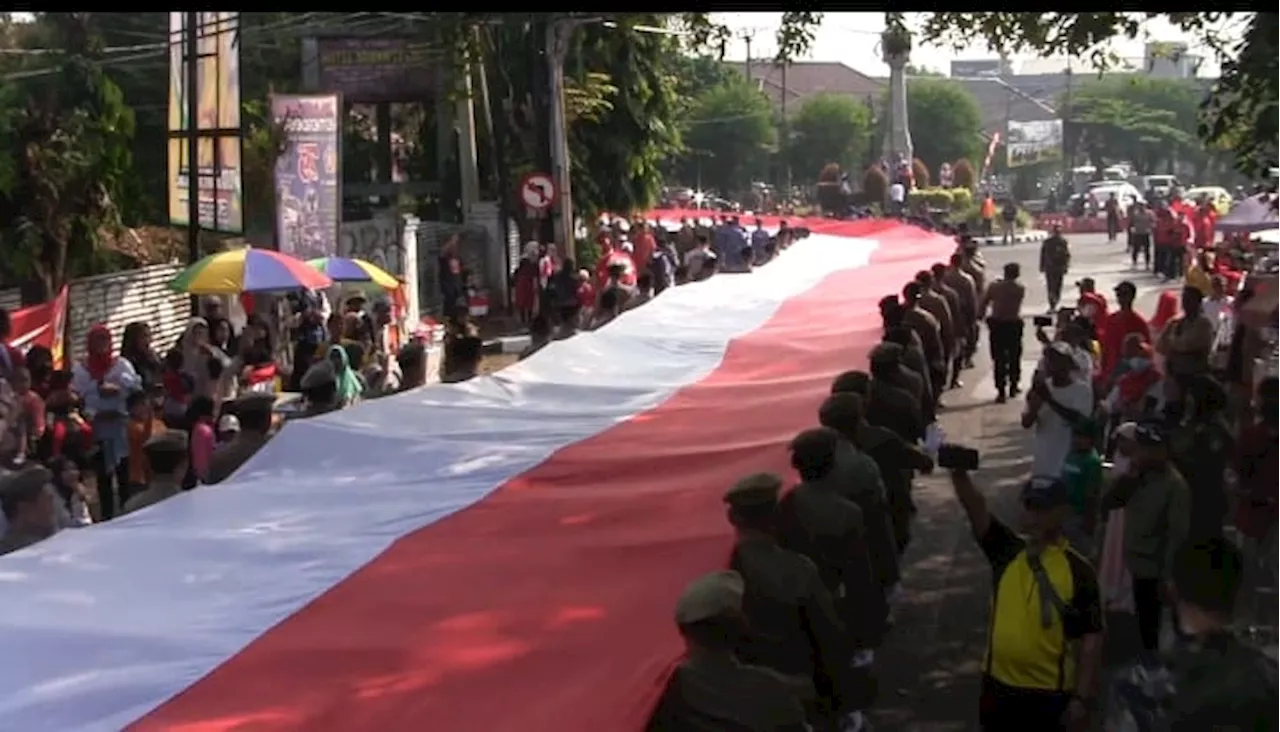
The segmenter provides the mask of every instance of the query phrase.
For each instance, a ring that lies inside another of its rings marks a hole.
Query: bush
[[[926,189],[930,187],[931,182],[931,178],[929,170],[925,163],[916,157],[912,162],[912,173],[914,185],[918,189]]]
[[[953,185],[957,188],[963,188],[971,191],[976,187],[977,177],[971,161],[963,158],[956,161],[952,166],[953,174]]]
[[[981,225],[981,202],[971,200],[965,208],[956,208],[950,218],[952,223],[967,222],[971,232],[977,232]],[[1033,228],[1035,221],[1034,216],[1027,211],[1019,209],[1016,220],[1016,229],[1021,231]],[[996,231],[1000,231],[997,222]]]
[[[907,200],[914,206],[922,202],[932,209],[941,209],[951,211],[963,211],[970,207],[973,202],[972,194],[968,189],[960,188],[920,188],[910,192]]]
[[[819,174],[818,179],[819,184],[828,183],[839,184],[842,171],[840,167],[837,163],[828,163],[822,169]]]
[[[868,202],[883,204],[886,198],[889,185],[889,179],[885,172],[877,165],[872,165],[865,171],[862,188]]]
[[[963,187],[954,187],[950,189],[952,197],[952,210],[964,210],[973,204],[973,194],[971,189]]]

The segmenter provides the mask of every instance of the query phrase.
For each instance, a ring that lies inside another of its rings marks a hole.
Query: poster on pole
[[[1061,159],[1063,140],[1063,126],[1061,120],[1043,120],[1023,122],[1010,120],[1008,124],[1005,139],[1007,155],[1007,164],[1009,168],[1021,167],[1049,161]]]
[[[316,95],[273,95],[271,99],[272,118],[284,133],[284,147],[275,165],[274,184],[276,196],[276,240],[280,251],[306,260],[338,255],[341,217],[341,131],[342,97],[337,94]]]
[[[199,225],[203,229],[227,233],[243,233],[243,220],[239,12],[200,12],[195,14],[197,26],[197,85],[195,90],[187,90],[187,12],[170,12],[169,17],[168,160],[167,197],[170,224],[185,227],[188,222],[189,171],[193,167],[188,159],[188,134],[193,128],[188,116],[188,92],[196,95],[198,111],[194,126],[197,135],[196,186],[199,204]]]

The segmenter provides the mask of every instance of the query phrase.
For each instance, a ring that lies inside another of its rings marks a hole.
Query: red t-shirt
[[[1212,241],[1216,220],[1216,213],[1212,211],[1205,212],[1197,212],[1191,220],[1194,232],[1193,238],[1196,247],[1201,248],[1205,247]]]
[[[581,308],[588,309],[594,307],[596,297],[596,293],[595,289],[590,282],[581,282],[577,289],[577,299]]]
[[[1103,374],[1109,377],[1119,364],[1124,342],[1128,335],[1135,333],[1139,334],[1144,342],[1151,343],[1150,329],[1146,320],[1141,314],[1132,310],[1119,310],[1107,316],[1101,340],[1102,346],[1102,364]]]
[[[1097,292],[1089,292],[1081,295],[1077,303],[1077,312],[1081,315],[1090,318],[1094,327],[1096,337],[1102,341],[1105,331],[1108,312],[1108,304],[1105,296]]]

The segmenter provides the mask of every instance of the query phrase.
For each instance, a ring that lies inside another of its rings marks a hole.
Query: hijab
[[[337,395],[342,403],[348,404],[358,399],[362,394],[364,390],[359,377],[351,367],[346,349],[339,345],[334,345],[329,348],[327,355],[331,360],[336,353],[340,360],[341,366],[335,370],[337,389]]]
[[[99,323],[91,327],[86,336],[86,355],[84,363],[87,371],[93,381],[100,382],[107,376],[116,362],[116,358],[113,354],[112,334],[106,325]],[[107,344],[106,351],[97,355],[92,352],[89,345],[96,338],[105,337]]]

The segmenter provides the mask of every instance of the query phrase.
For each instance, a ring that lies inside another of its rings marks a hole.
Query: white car
[[[1132,184],[1122,182],[1110,184],[1102,184],[1091,186],[1085,195],[1093,200],[1093,204],[1099,213],[1103,212],[1107,200],[1114,194],[1120,204],[1122,213],[1137,202],[1146,203],[1142,193]]]

